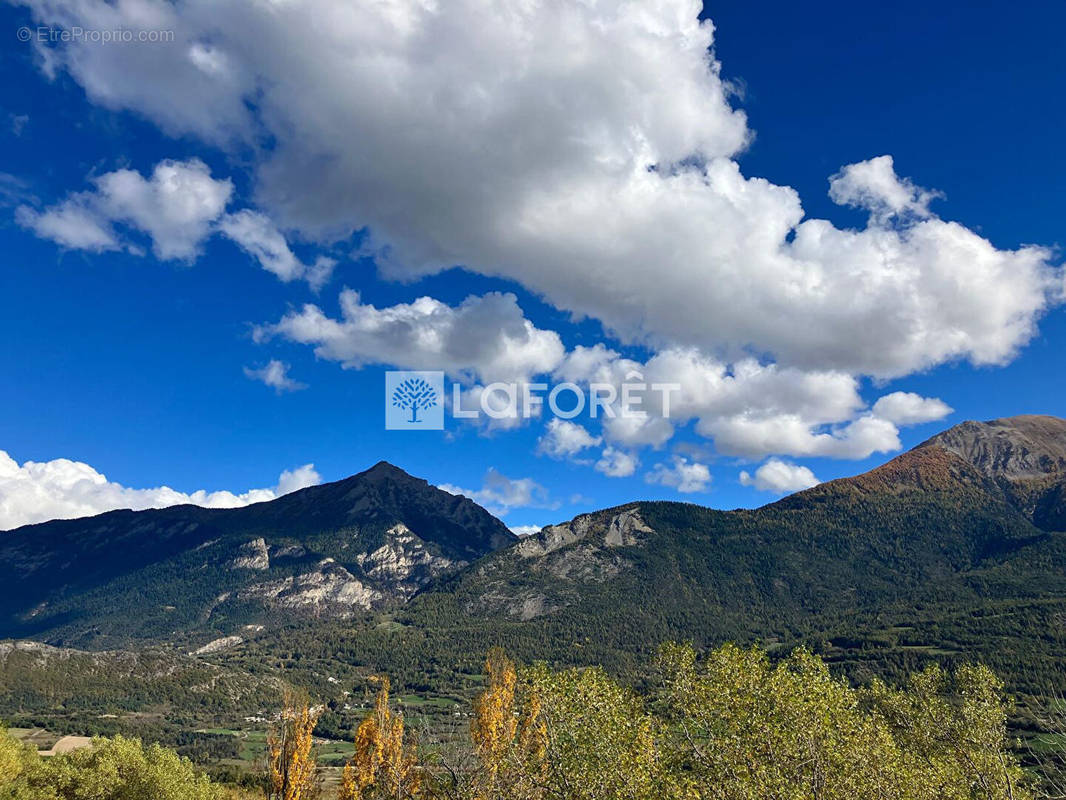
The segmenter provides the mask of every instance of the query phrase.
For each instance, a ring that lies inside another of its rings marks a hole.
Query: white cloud
[[[307,464],[291,470],[286,470],[281,473],[275,492],[280,496],[305,488],[321,484],[321,477],[312,464]]]
[[[887,453],[902,449],[898,428],[891,422],[867,415],[824,431],[812,426],[809,421],[795,415],[782,414],[774,416],[760,417],[741,415],[714,420],[700,426],[703,432],[713,437],[717,449],[724,454],[750,458],[755,458],[775,453],[796,456],[814,456],[844,459],[863,459],[875,453]]]
[[[604,432],[609,441],[630,447],[660,447],[671,438],[677,428],[695,419],[697,432],[714,440],[717,448],[725,454],[753,458],[774,454],[844,458],[864,458],[876,452],[889,452],[900,449],[897,425],[866,413],[856,377],[836,371],[807,371],[745,359],[731,365],[703,355],[691,348],[671,348],[658,353],[644,363],[625,358],[600,344],[592,348],[577,347],[568,354],[555,373],[559,378],[585,384],[594,382],[613,385],[620,398],[622,382],[632,379],[650,386],[672,383],[681,387],[669,393],[669,417],[664,416],[663,392],[647,391],[640,409],[648,416],[622,416],[604,420]]]
[[[17,220],[40,236],[52,239],[65,247],[97,251],[118,249],[123,245],[114,230],[115,223],[125,225],[150,237],[155,255],[160,259],[192,260],[199,254],[200,246],[227,205],[233,190],[231,181],[213,179],[207,166],[196,158],[181,162],[166,160],[156,165],[150,178],[146,179],[134,170],[122,169],[93,178],[94,190],[73,194],[58,204],[38,212],[25,205],[16,211]]]
[[[91,179],[95,189],[71,194],[59,203],[39,211],[26,204],[16,209],[16,221],[40,237],[50,239],[67,248],[99,252],[125,249],[140,255],[142,249],[116,230],[116,226],[150,237],[153,253],[158,259],[191,261],[200,255],[204,242],[215,233],[223,234],[256,259],[264,269],[286,282],[298,279],[306,280],[315,291],[329,280],[337,261],[322,255],[309,265],[296,258],[283,235],[266,214],[248,209],[224,214],[233,193],[232,180],[213,178],[207,165],[195,158],[184,161],[165,160],[158,163],[148,179],[134,170],[120,169]]]
[[[895,172],[893,157],[885,155],[847,166],[831,178],[829,195],[834,202],[868,210],[881,222],[886,222],[893,217],[909,214],[921,218],[930,218],[929,203],[941,194],[917,187],[910,179],[899,179]]]
[[[49,239],[68,249],[78,249],[99,252],[119,250],[123,246],[109,222],[87,206],[86,202],[80,196],[75,196],[40,213],[28,206],[21,206],[15,210],[18,224],[33,231],[39,237]]]
[[[516,526],[511,526],[510,530],[518,536],[523,537],[529,536],[538,533],[542,530],[543,526],[535,525],[520,525]]]
[[[554,458],[564,458],[573,456],[585,449],[599,445],[602,441],[601,437],[594,437],[581,425],[565,420],[554,418],[547,423],[545,434],[538,441],[538,452],[546,454]]]
[[[229,202],[233,189],[232,181],[212,179],[208,166],[196,158],[184,162],[164,161],[156,165],[150,179],[145,179],[136,171],[125,169],[105,174],[95,179],[97,193],[94,202],[99,212],[112,220],[124,223],[149,235],[153,243],[153,250],[157,258],[191,260],[198,255],[200,246]]]
[[[511,509],[528,507],[553,509],[559,507],[558,503],[551,501],[547,489],[530,478],[512,479],[504,475],[494,468],[490,468],[485,475],[482,488],[478,490],[465,489],[451,484],[438,484],[439,488],[452,494],[465,496],[473,500],[498,517],[505,516]]]
[[[1044,248],[1001,249],[958,223],[944,221],[928,210],[932,193],[897,175],[890,157],[845,166],[831,182],[832,199],[871,211],[863,229],[839,229],[826,220],[807,219],[795,190],[741,174],[735,158],[752,136],[709,54],[713,31],[695,0],[531,4],[405,0],[340,6],[321,0],[260,4],[207,0],[86,3],[79,0],[25,0],[39,23],[88,29],[157,28],[177,31],[174,43],[99,45],[81,40],[43,49],[45,69],[69,71],[96,104],[141,112],[168,132],[257,153],[256,200],[286,227],[327,238],[366,228],[378,263],[393,276],[417,275],[457,265],[519,281],[560,308],[597,318],[625,340],[692,347],[729,358],[756,351],[784,367],[891,377],[961,358],[980,364],[1004,363],[1033,336],[1037,317],[1062,294],[1062,276]]]
[[[243,371],[247,378],[259,381],[272,388],[278,393],[297,391],[307,388],[306,384],[294,380],[288,376],[289,365],[278,360],[271,360],[264,367],[253,369],[246,366]]]
[[[873,415],[899,425],[914,425],[939,420],[952,413],[953,409],[938,398],[926,398],[914,393],[898,391],[884,396],[877,400],[872,409]]]
[[[704,464],[690,461],[682,456],[674,455],[669,465],[662,463],[657,463],[650,472],[645,475],[645,481],[650,484],[657,484],[674,488],[681,493],[705,492],[708,488],[711,481],[711,475],[708,467]]]
[[[856,377],[839,371],[813,371],[759,362],[748,357],[730,365],[689,348],[667,348],[643,363],[624,358],[601,344],[591,348],[578,347],[569,352],[554,374],[559,378],[583,384],[594,382],[612,385],[620,397],[622,384],[628,380],[648,385],[677,384],[680,389],[669,392],[669,415],[664,417],[663,392],[646,391],[641,409],[647,416],[618,417],[604,420],[604,434],[609,441],[632,447],[660,447],[671,439],[676,429],[695,419],[697,432],[713,440],[723,454],[755,459],[772,454],[857,459],[901,449],[898,428],[944,417],[951,409],[940,400],[902,392],[887,395],[872,409],[867,409]]]
[[[740,473],[739,480],[742,485],[754,487],[758,490],[783,494],[799,491],[815,486],[820,482],[810,469],[804,466],[793,464],[777,459],[771,459],[756,470],[754,476],[746,471]]]
[[[674,435],[674,426],[669,420],[659,416],[648,415],[642,416],[635,413],[604,419],[603,425],[606,436],[612,442],[630,447],[650,446],[657,449]]]
[[[595,463],[594,468],[608,477],[627,477],[633,475],[640,463],[639,458],[635,454],[610,446],[603,448],[600,459]]]
[[[731,365],[690,348],[670,347],[640,363],[602,345],[565,350],[558,333],[537,328],[525,317],[513,295],[495,293],[471,297],[454,308],[429,297],[380,309],[362,302],[359,293],[347,289],[340,296],[341,318],[329,318],[318,306],[308,305],[255,332],[259,342],[274,335],[314,346],[316,355],[353,367],[382,363],[415,369],[442,369],[468,385],[461,396],[463,409],[479,408],[485,383],[496,380],[528,382],[548,373],[555,382],[570,381],[587,388],[592,382],[613,387],[616,399],[600,417],[601,436],[574,422],[551,420],[537,450],[560,459],[605,442],[613,446],[611,458],[601,458],[597,468],[608,475],[633,474],[632,451],[645,447],[662,448],[680,427],[694,420],[697,433],[714,440],[721,453],[755,459],[770,455],[856,459],[900,450],[899,427],[912,424],[947,406],[934,399],[888,396],[873,412],[866,408],[856,376],[833,370],[812,371],[744,358]],[[519,427],[522,418],[480,419],[491,431]],[[630,394],[637,405],[623,413],[624,384],[647,386]],[[678,389],[653,389],[668,384]],[[903,403],[914,407],[903,414]]]
[[[454,377],[476,379],[484,382],[526,380],[529,376],[552,371],[564,356],[564,345],[556,332],[539,329],[525,318],[513,294],[496,292],[470,297],[454,308],[427,296],[409,303],[380,308],[363,303],[358,292],[347,289],[340,294],[341,319],[330,318],[317,306],[308,304],[273,325],[260,327],[255,334],[260,342],[272,335],[281,335],[290,340],[315,346],[316,356],[340,362],[346,367],[357,368],[372,364],[387,364],[410,369],[444,370]]]
[[[276,487],[251,490],[238,494],[227,491],[198,490],[191,493],[183,493],[165,486],[145,489],[130,488],[111,481],[88,464],[66,459],[38,462],[27,461],[20,465],[4,451],[0,450],[0,531],[52,519],[65,519],[89,516],[117,509],[139,510],[185,504],[191,504],[214,508],[230,508],[271,500],[295,490],[320,483],[321,479],[311,463],[282,473]]]
[[[336,264],[336,260],[320,256],[314,264],[308,265],[296,258],[285,238],[268,217],[262,213],[246,209],[235,213],[225,215],[219,222],[220,231],[235,242],[244,250],[257,259],[264,269],[274,274],[284,282],[300,279],[306,279],[313,289],[318,289],[328,281]]]

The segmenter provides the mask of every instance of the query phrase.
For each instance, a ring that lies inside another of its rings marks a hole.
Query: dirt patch
[[[45,757],[71,752],[75,750],[84,748],[91,745],[92,739],[88,737],[76,736],[64,736],[56,742],[50,750],[40,751],[39,755]]]

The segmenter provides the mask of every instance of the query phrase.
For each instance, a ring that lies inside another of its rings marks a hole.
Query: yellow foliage
[[[984,667],[962,667],[951,677],[935,667],[913,676],[907,689],[893,690],[876,681],[870,690],[856,690],[843,679],[834,678],[821,658],[801,649],[775,664],[758,648],[742,649],[728,644],[712,652],[700,664],[691,646],[664,646],[660,662],[665,677],[662,700],[674,736],[660,744],[668,772],[677,777],[681,796],[710,800],[761,800],[768,797],[801,800],[1029,800],[1026,777],[1006,750],[1005,715],[999,682]]]
[[[306,698],[301,698],[291,693],[286,693],[285,706],[278,724],[271,732],[268,738],[268,756],[270,779],[270,800],[311,800],[318,795],[318,780],[317,767],[312,749],[313,733],[320,712],[312,708]]]
[[[486,660],[486,672],[488,679],[488,687],[476,700],[474,706],[474,716],[471,726],[471,737],[478,754],[487,768],[494,772],[498,770],[500,760],[512,744],[517,730],[517,722],[515,712],[515,693],[517,682],[517,674],[514,665],[498,647],[490,651]]]
[[[485,665],[487,686],[475,701],[470,733],[479,766],[471,772],[469,795],[479,800],[495,800],[498,796],[522,800],[543,797],[541,785],[545,766],[546,729],[541,714],[542,706],[540,698],[527,684],[519,694],[519,679],[515,664],[497,647],[489,652]]]
[[[412,800],[422,796],[422,777],[415,745],[406,734],[402,713],[392,713],[389,706],[390,681],[384,679],[372,713],[360,724],[355,737],[355,752],[343,772],[339,800],[376,800],[383,797],[392,800]]]

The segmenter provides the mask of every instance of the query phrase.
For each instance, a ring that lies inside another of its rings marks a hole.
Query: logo
[[[444,373],[440,371],[387,371],[385,384],[386,394],[386,430],[444,430]]]

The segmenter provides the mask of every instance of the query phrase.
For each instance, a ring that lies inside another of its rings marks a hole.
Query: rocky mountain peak
[[[1066,420],[1051,416],[1035,415],[1023,415],[984,422],[966,421],[930,439],[922,447],[937,446],[960,456],[990,478],[1013,481],[1047,477],[1066,472]]]
[[[44,523],[7,532],[0,539],[0,581],[11,590],[0,596],[0,634],[20,634],[63,627],[65,634],[92,638],[118,635],[124,624],[114,609],[147,609],[163,616],[143,626],[161,625],[172,631],[200,627],[213,634],[233,634],[231,619],[268,619],[276,615],[346,617],[358,610],[371,610],[404,602],[432,581],[517,540],[502,522],[469,498],[453,495],[382,460],[366,471],[341,480],[308,487],[267,502],[230,510],[183,506]]]

